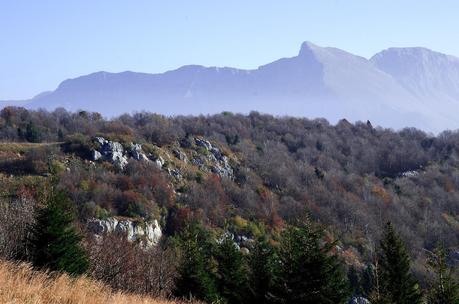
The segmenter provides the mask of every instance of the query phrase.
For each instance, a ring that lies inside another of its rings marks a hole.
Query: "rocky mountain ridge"
[[[456,117],[459,106],[459,60],[455,57],[420,48],[392,48],[377,54],[368,60],[336,48],[321,47],[305,41],[297,56],[281,59],[252,70],[229,68],[207,67],[195,65],[186,66],[160,74],[153,74],[129,72],[115,73],[99,72],[62,82],[55,91],[39,95],[27,102],[27,107],[51,109],[63,107],[69,110],[82,109],[96,111],[108,116],[118,115],[127,112],[146,110],[168,115],[193,114],[209,114],[227,111],[247,113],[253,110],[280,115],[304,116],[312,118],[323,117],[333,122],[346,117],[349,121],[368,120],[385,127],[400,128],[413,126],[428,131],[438,132],[447,129],[459,129]]]

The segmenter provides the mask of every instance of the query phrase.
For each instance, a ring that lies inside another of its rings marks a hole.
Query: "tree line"
[[[23,241],[25,245],[23,251],[17,251],[13,258],[28,260],[38,269],[66,272],[74,276],[86,274],[108,282],[114,288],[136,292],[129,283],[131,267],[115,269],[121,265],[113,261],[124,257],[122,263],[137,259],[139,254],[157,261],[154,273],[148,273],[148,268],[142,269],[143,273],[138,280],[154,284],[157,292],[169,290],[169,296],[215,303],[347,303],[351,296],[361,296],[376,304],[459,303],[459,286],[445,248],[441,247],[430,253],[427,265],[431,271],[428,288],[423,289],[412,274],[410,258],[404,243],[390,222],[385,225],[373,262],[364,276],[354,277],[337,252],[337,243],[326,238],[325,230],[306,216],[281,230],[277,237],[263,236],[253,241],[248,252],[242,251],[229,233],[219,233],[197,221],[192,219],[175,235],[162,242],[159,247],[167,245],[169,251],[137,249],[135,244],[123,243],[123,235],[107,235],[108,240],[98,240],[93,245],[84,244],[81,231],[77,226],[75,210],[64,191],[50,191],[45,204],[37,209],[34,221],[28,226]],[[117,275],[123,276],[123,280],[114,281]],[[129,245],[134,252],[127,254]],[[149,293],[148,287],[139,291]],[[149,281],[148,275],[156,278]]]

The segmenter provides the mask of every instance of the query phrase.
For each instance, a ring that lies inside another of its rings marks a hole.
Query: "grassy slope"
[[[137,304],[175,304],[180,302],[157,300],[143,296],[132,295],[114,292],[99,282],[94,281],[84,277],[75,279],[70,278],[66,275],[51,275],[48,273],[33,271],[29,265],[25,264],[18,265],[7,262],[0,261],[0,303],[49,304],[65,303],[68,304],[92,304],[109,303],[118,304],[122,303]]]

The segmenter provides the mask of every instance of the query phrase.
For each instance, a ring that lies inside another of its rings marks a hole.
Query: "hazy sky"
[[[334,46],[367,57],[390,46],[423,46],[453,55],[459,55],[459,1],[455,0],[285,0],[191,0],[161,0],[0,0],[0,100],[29,98],[43,91],[55,89],[62,80],[102,70],[113,72],[128,70],[146,72],[161,72],[187,64],[196,64],[253,68],[279,58],[297,55],[301,42],[307,40],[322,46]]]

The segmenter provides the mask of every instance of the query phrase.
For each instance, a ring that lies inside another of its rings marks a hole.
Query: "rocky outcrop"
[[[96,137],[94,141],[100,146],[99,150],[94,150],[92,153],[92,160],[96,161],[102,159],[110,162],[121,169],[124,169],[128,162],[128,158],[125,154],[124,148],[121,143],[107,140],[102,137]]]
[[[235,247],[243,253],[248,253],[250,252],[249,248],[253,248],[255,242],[252,238],[242,235],[240,235],[234,234],[228,231],[224,232],[219,238],[216,239],[216,242],[220,244],[224,239],[228,239],[228,238],[233,241]]]
[[[89,220],[87,225],[89,230],[96,235],[101,235],[113,233],[125,234],[128,240],[134,242],[139,242],[143,247],[148,248],[156,245],[159,241],[162,235],[162,232],[157,220],[150,222],[142,222],[125,219],[119,220],[116,218],[109,218],[104,220],[94,219]]]
[[[407,171],[400,173],[399,177],[415,177],[419,175],[419,172],[415,170],[410,170],[412,171]]]
[[[131,144],[129,148],[129,153],[131,157],[138,161],[147,161],[149,160],[147,156],[143,153],[142,147],[140,144],[136,144],[132,143]]]
[[[172,151],[175,157],[180,160],[186,163],[187,163],[187,159],[188,161],[186,154],[179,149],[175,149]]]
[[[94,141],[98,147],[97,149],[92,151],[92,157],[91,157],[93,161],[102,160],[108,161],[110,162],[122,170],[127,165],[129,157],[139,161],[150,161],[148,157],[144,153],[140,144],[131,143],[129,147],[125,150],[122,144],[118,142],[108,140],[102,137],[95,137]],[[159,167],[161,167],[164,161],[160,161]]]
[[[230,178],[230,179],[234,177],[234,171],[230,164],[229,165],[228,159],[227,157],[223,156],[223,160],[220,161],[211,167],[211,171],[216,174],[222,177]]]
[[[96,161],[102,158],[102,154],[99,151],[95,150],[93,151],[92,152],[92,160],[95,161]]]
[[[367,299],[363,297],[354,297],[347,303],[350,304],[371,304],[371,302]]]
[[[167,171],[167,173],[176,179],[181,180],[184,175],[179,168],[172,168],[175,166],[166,165],[166,161],[162,157],[157,154],[150,153],[146,155],[140,144],[132,143],[125,149],[121,143],[108,140],[102,137],[95,137],[94,142],[97,148],[91,152],[91,160],[94,161],[102,160],[110,162],[122,170],[126,167],[130,158],[139,161],[151,161],[160,169]],[[198,149],[192,152],[191,163],[196,166],[202,171],[211,172],[220,176],[232,179],[234,176],[234,171],[227,156],[219,149],[206,140],[201,138],[194,138],[195,147],[200,147],[205,150]],[[186,153],[182,150],[184,145],[191,145],[190,139],[186,139],[186,144],[181,143],[181,148],[176,148],[172,149],[172,153],[176,158],[185,163],[188,163],[188,158]],[[171,160],[169,155],[165,153],[166,160]]]
[[[215,158],[220,161],[224,160],[227,157],[223,156],[223,155],[218,148],[212,147],[210,150],[210,151]]]
[[[204,148],[207,150],[211,150],[212,148],[212,146],[210,142],[206,140],[199,138],[195,138],[195,141],[196,145]]]
[[[158,157],[153,160],[156,165],[159,169],[163,169],[161,168],[163,167],[165,163],[164,159],[160,156]]]
[[[167,167],[167,171],[169,175],[177,179],[177,180],[181,180],[183,177],[181,171],[177,168],[172,169],[168,168]]]
[[[230,165],[228,157],[223,154],[220,149],[215,147],[208,141],[204,139],[199,138],[195,138],[195,143],[198,147],[202,147],[208,152],[207,157],[209,165],[208,167],[209,171],[220,176],[232,179],[234,176],[234,171],[231,165]],[[196,165],[205,170],[205,162],[202,157],[196,157],[192,159],[192,163]]]

